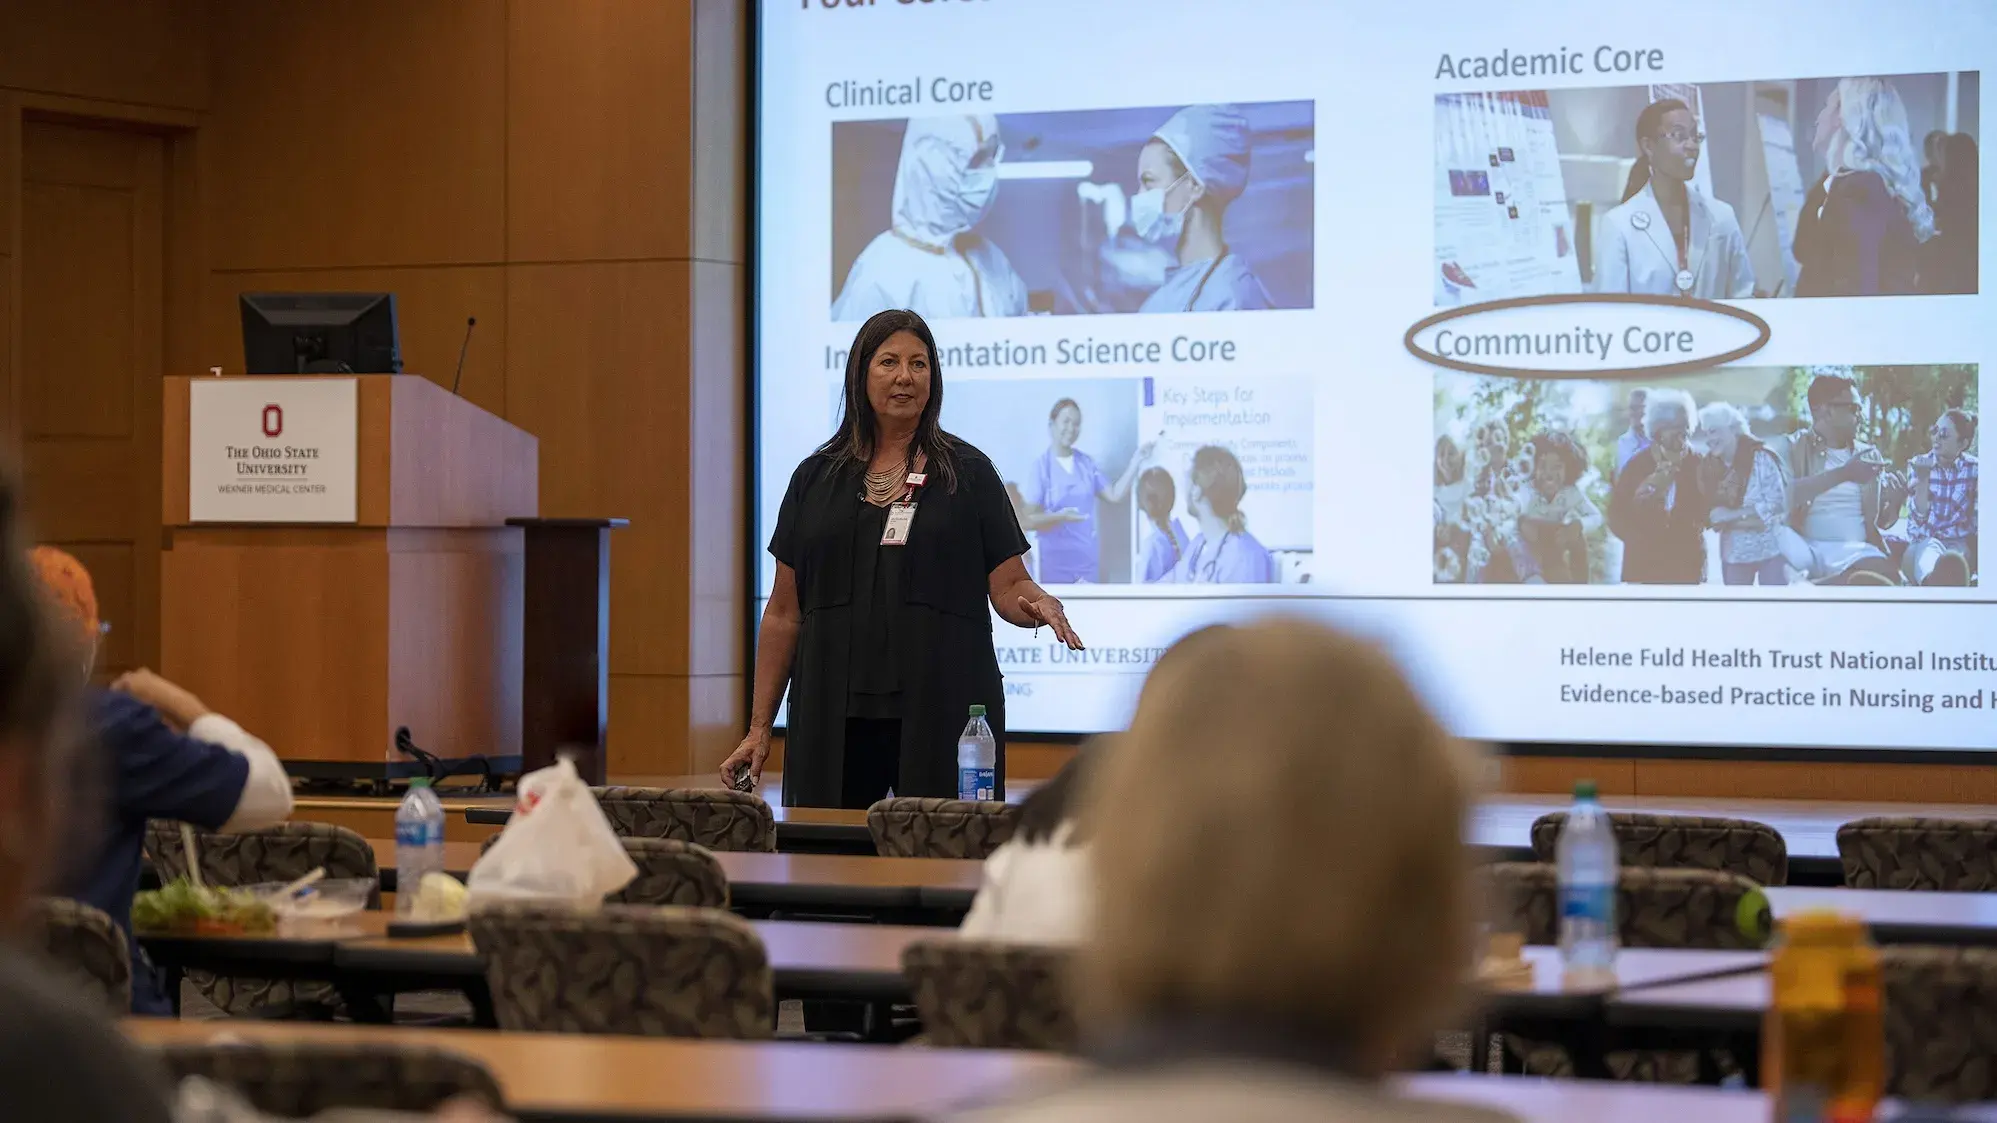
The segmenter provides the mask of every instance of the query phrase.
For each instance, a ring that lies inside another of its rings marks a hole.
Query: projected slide
[[[1669,17],[1594,0],[1544,0],[1520,9],[1456,0],[1388,8],[1251,0],[1220,6],[1113,0],[764,0],[760,21],[756,254],[756,535],[766,543],[790,473],[834,432],[856,327],[883,308],[914,308],[935,330],[942,427],[991,458],[1028,540],[1028,571],[1065,601],[1086,652],[993,619],[1009,730],[1086,733],[1119,726],[1157,655],[1192,628],[1274,612],[1306,614],[1381,637],[1461,735],[1510,742],[1775,748],[1997,750],[1997,606],[1980,571],[1980,409],[1997,317],[1981,283],[1981,64],[1997,55],[1997,14],[1977,0],[1821,4],[1684,0]]]

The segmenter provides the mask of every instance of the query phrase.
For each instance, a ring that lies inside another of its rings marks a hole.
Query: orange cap
[[[28,552],[30,566],[53,604],[67,621],[80,630],[86,644],[95,644],[100,634],[99,611],[93,582],[88,571],[75,557],[57,548],[38,545]]]

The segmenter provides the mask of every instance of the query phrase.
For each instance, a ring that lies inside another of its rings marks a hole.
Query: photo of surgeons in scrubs
[[[1314,104],[1300,101],[847,122],[833,123],[832,319],[855,322],[886,308],[906,306],[931,319],[1150,312],[1224,312],[1312,307]]]
[[[1980,72],[1964,72],[1442,95],[1436,97],[1436,303],[1450,306],[1557,293],[1623,293],[1713,300],[1976,293],[1979,232],[1978,118]]]
[[[1443,373],[1436,380],[1434,487],[1434,581],[1439,584],[1826,585],[1961,587],[1976,585],[1979,493],[1977,367],[1958,365],[1728,368],[1649,382],[1516,379]]]

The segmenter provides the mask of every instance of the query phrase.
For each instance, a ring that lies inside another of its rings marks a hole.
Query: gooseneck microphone
[[[476,317],[467,317],[467,329],[461,345],[461,349],[451,390],[454,396],[458,395],[470,339],[476,324]]]

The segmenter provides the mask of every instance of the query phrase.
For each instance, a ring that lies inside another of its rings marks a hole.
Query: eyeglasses
[[[1855,399],[1846,399],[1842,400],[1833,400],[1825,403],[1825,409],[1849,412],[1857,412],[1859,405]]]
[[[1706,140],[1706,134],[1702,132],[1687,132],[1680,130],[1670,130],[1660,134],[1660,138],[1673,144],[1681,145],[1689,142],[1703,144]]]

